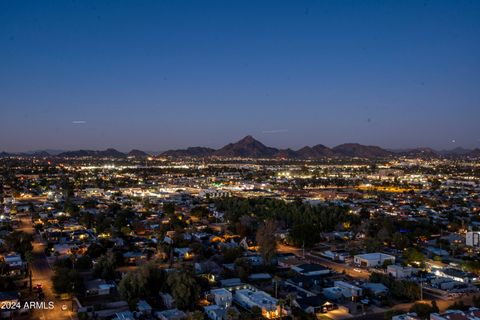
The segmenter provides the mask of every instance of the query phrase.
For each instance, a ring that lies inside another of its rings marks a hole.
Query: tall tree
[[[265,265],[271,265],[273,259],[276,253],[277,246],[275,234],[277,226],[276,221],[269,219],[258,229],[256,236],[256,240],[259,247],[259,251],[263,259]]]
[[[33,240],[33,235],[26,233],[22,231],[13,231],[4,238],[4,244],[7,250],[19,252],[24,259],[27,252],[31,252],[33,248],[32,244]]]
[[[194,306],[199,297],[200,292],[200,288],[193,275],[191,271],[186,269],[182,269],[168,274],[167,281],[168,286],[170,287],[171,293],[175,300],[178,308],[183,309],[193,309]]]
[[[152,262],[150,262],[137,269],[129,272],[120,280],[119,289],[120,295],[128,302],[131,307],[134,307],[140,298],[147,297],[156,297],[165,283],[165,274],[163,270],[159,269],[157,265]]]

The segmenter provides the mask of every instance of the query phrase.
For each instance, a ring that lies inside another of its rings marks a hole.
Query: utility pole
[[[424,301],[423,300],[423,278],[420,278],[420,300]]]
[[[273,280],[275,281],[275,298],[279,297],[278,296],[278,279]]]

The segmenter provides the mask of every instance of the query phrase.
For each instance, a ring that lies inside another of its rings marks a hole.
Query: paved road
[[[47,320],[67,320],[71,320],[73,314],[71,311],[71,301],[59,301],[55,296],[51,279],[53,275],[53,271],[47,260],[47,258],[44,251],[46,244],[35,231],[30,216],[25,215],[20,218],[21,223],[20,230],[28,233],[35,234],[35,239],[33,243],[33,249],[32,253],[33,257],[32,266],[32,282],[34,286],[41,283],[46,297],[42,300],[48,303],[51,301],[55,304],[53,309],[40,309],[34,310],[32,317],[36,319]],[[65,311],[61,310],[63,304],[67,305],[69,310]]]

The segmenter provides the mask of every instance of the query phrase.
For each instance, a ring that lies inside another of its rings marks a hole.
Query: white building
[[[391,275],[396,278],[401,279],[407,278],[410,277],[418,272],[418,269],[410,267],[406,267],[399,265],[388,265],[387,268],[387,274]]]
[[[256,306],[262,310],[262,315],[267,318],[276,318],[280,316],[280,311],[286,315],[285,310],[281,311],[280,307],[278,304],[278,300],[263,291],[258,291],[253,287],[246,289],[242,289],[236,290],[234,296],[233,300],[241,306],[246,309],[251,309]]]
[[[466,235],[466,245],[469,246],[480,248],[480,231],[468,231]]]
[[[212,289],[210,292],[213,296],[216,305],[217,305],[225,309],[226,309],[231,306],[233,298],[233,297],[232,293],[224,288],[219,288],[217,289]]]
[[[23,261],[20,255],[16,253],[11,253],[4,256],[4,260],[7,265],[12,268],[18,268],[23,266]]]
[[[321,253],[321,255],[325,257],[334,261],[338,261],[345,262],[345,260],[349,258],[350,256],[347,251],[341,250],[335,251],[327,250]]]
[[[209,319],[214,320],[226,320],[227,318],[227,310],[217,305],[209,305],[204,307],[204,310],[207,315]]]
[[[382,266],[385,261],[390,261],[391,264],[395,263],[395,258],[394,256],[382,253],[368,253],[366,254],[355,255],[354,258],[354,263],[357,265],[364,267],[371,267]]]

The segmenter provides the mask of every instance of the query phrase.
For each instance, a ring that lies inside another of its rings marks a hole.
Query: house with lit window
[[[231,292],[224,288],[216,288],[218,289],[213,289],[209,292],[213,297],[215,304],[225,309],[226,309],[231,306],[233,300],[233,296]]]
[[[277,318],[282,315],[286,317],[287,313],[285,309],[281,309],[277,299],[274,298],[267,293],[263,291],[258,290],[253,287],[248,287],[248,288],[236,290],[234,294],[233,301],[242,307],[246,309],[250,310],[254,307],[260,308],[264,317],[270,319]]]

